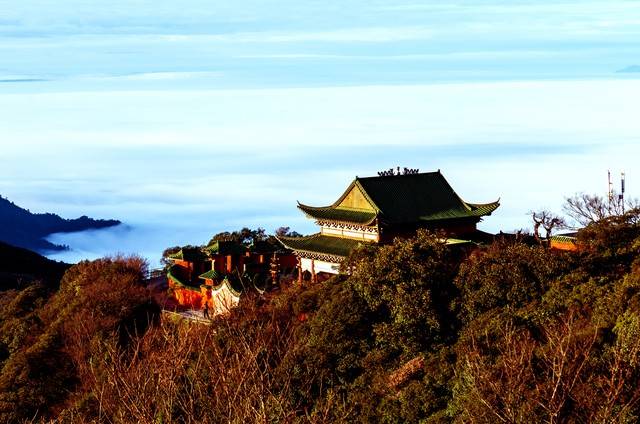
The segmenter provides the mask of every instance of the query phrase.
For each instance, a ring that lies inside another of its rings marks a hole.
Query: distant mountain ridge
[[[640,65],[632,65],[625,68],[621,69],[616,72],[620,73],[640,73]]]
[[[0,196],[0,240],[11,245],[21,247],[42,253],[66,250],[70,247],[54,244],[44,239],[51,234],[63,232],[73,232],[112,227],[122,223],[117,220],[97,220],[85,216],[75,219],[65,219],[55,214],[49,213],[36,214],[29,211]]]

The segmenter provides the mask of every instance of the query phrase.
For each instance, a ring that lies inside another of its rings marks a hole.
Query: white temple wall
[[[236,294],[232,292],[226,284],[222,284],[222,286],[216,290],[211,290],[213,308],[212,315],[216,315],[227,314],[229,311],[237,306],[239,302],[239,298]]]
[[[312,266],[312,259],[305,258],[301,258],[300,267],[301,265],[302,272],[307,271],[311,273],[315,272],[316,273],[323,272],[331,274],[339,274],[339,264],[335,263],[317,260],[313,260],[314,262]]]
[[[346,238],[367,241],[372,241],[376,242],[380,239],[377,231],[365,231],[353,229],[346,229],[337,227],[325,226],[321,226],[321,234]]]

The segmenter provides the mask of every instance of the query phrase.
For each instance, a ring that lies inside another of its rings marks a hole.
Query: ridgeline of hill
[[[41,253],[45,252],[66,250],[69,246],[62,246],[49,242],[45,238],[50,235],[56,233],[74,232],[112,227],[122,223],[117,220],[96,220],[85,216],[75,219],[65,219],[55,214],[49,213],[33,213],[0,196],[0,234],[0,241],[16,246],[36,251]]]
[[[41,281],[44,285],[53,289],[57,288],[64,273],[71,265],[51,260],[29,250],[13,246],[0,242],[0,291],[20,288],[28,285],[36,281]]]

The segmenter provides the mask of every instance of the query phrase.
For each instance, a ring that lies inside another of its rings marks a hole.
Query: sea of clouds
[[[578,192],[605,193],[607,170],[626,171],[631,196],[640,184],[636,161],[640,151],[638,109],[640,74],[632,71],[640,60],[640,10],[635,2],[497,2],[415,2],[375,1],[335,2],[242,1],[238,2],[116,1],[0,2],[0,193],[30,210],[54,212],[70,218],[82,215],[120,219],[127,225],[111,230],[52,236],[54,242],[69,244],[74,249],[55,257],[73,261],[117,252],[140,253],[156,264],[165,246],[205,243],[213,233],[243,226],[261,226],[270,231],[284,225],[308,234],[315,227],[296,210],[296,201],[320,205],[332,203],[355,176],[369,176],[393,166],[441,170],[462,197],[471,202],[486,202],[501,198],[502,207],[481,224],[487,232],[530,227],[527,211],[546,207],[559,212],[565,196]]]

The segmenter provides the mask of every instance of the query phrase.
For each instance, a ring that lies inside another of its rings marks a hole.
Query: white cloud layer
[[[0,192],[33,209],[60,212],[68,216],[90,213],[129,220],[180,221],[185,215],[207,213],[218,215],[216,228],[224,228],[234,211],[243,210],[255,217],[290,216],[291,222],[311,228],[295,211],[295,200],[319,204],[330,203],[355,174],[366,176],[395,165],[442,170],[464,197],[481,203],[502,196],[503,208],[485,224],[492,230],[508,230],[529,225],[525,211],[538,207],[558,208],[564,196],[580,191],[601,192],[606,169],[627,170],[631,195],[638,192],[633,185],[636,158],[640,155],[640,129],[635,104],[640,95],[640,81],[567,81],[298,89],[64,93],[5,95],[1,97],[3,138],[7,140],[0,161]],[[202,221],[186,219],[197,227]]]

